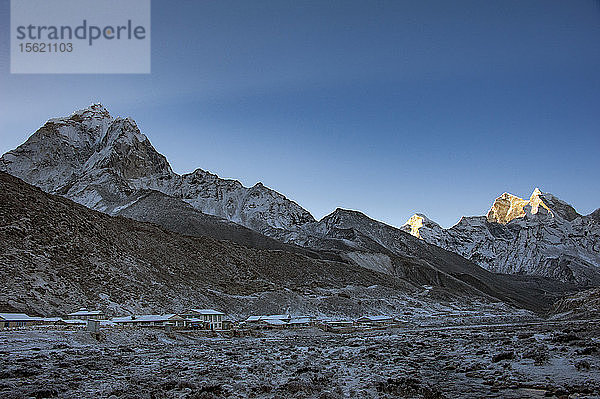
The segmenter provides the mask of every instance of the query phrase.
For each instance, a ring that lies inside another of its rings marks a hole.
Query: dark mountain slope
[[[166,231],[155,225],[107,215],[87,208],[62,197],[47,194],[5,173],[0,173],[0,282],[4,288],[0,293],[0,307],[44,314],[68,311],[83,305],[101,307],[109,311],[174,311],[185,307],[214,304],[220,294],[241,296],[267,292],[303,292],[307,290],[379,285],[393,292],[410,292],[415,289],[407,282],[355,266],[335,262],[321,261],[288,252],[253,249],[207,237],[192,237]]]
[[[527,278],[511,275],[492,273],[455,253],[427,243],[401,230],[372,219],[357,211],[338,209],[322,219],[314,230],[318,232],[308,240],[307,245],[313,249],[335,250],[342,254],[351,254],[360,251],[371,254],[381,254],[389,257],[391,267],[387,270],[381,270],[395,276],[405,278],[416,283],[446,286],[458,289],[467,285],[488,295],[515,305],[538,311],[548,310],[554,301],[561,296],[574,290],[574,285],[533,275]],[[353,258],[355,264],[365,264],[364,258]]]
[[[147,191],[127,199],[125,208],[117,213],[137,220],[155,223],[169,230],[192,236],[206,236],[233,241],[247,246],[264,249],[279,249],[321,259],[337,260],[394,276],[420,286],[431,285],[459,294],[465,294],[495,298],[516,306],[538,311],[547,310],[558,296],[570,290],[569,285],[542,278],[518,279],[513,276],[491,273],[456,254],[426,243],[400,230],[373,220],[359,212],[339,209],[318,223],[326,227],[326,233],[318,238],[312,237],[304,247],[281,243],[237,224],[212,216],[203,214],[181,200],[153,191]]]
[[[185,202],[177,198],[171,197],[160,192],[151,190],[137,192],[125,201],[126,206],[122,209],[113,212],[117,215],[144,222],[149,222],[159,225],[168,230],[185,235],[196,236],[208,236],[220,240],[231,241],[246,246],[260,249],[281,250],[308,256],[319,259],[340,260],[340,258],[323,252],[318,252],[294,245],[286,244],[231,221],[210,215],[204,214]]]

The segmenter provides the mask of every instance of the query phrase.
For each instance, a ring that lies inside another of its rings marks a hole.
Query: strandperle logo
[[[150,73],[150,0],[11,0],[11,73]]]
[[[146,28],[141,25],[134,26],[132,20],[128,20],[126,25],[109,25],[101,27],[100,26],[88,24],[88,20],[84,19],[81,25],[75,27],[69,26],[42,26],[30,24],[26,26],[20,26],[16,27],[17,35],[17,40],[45,40],[49,41],[64,40],[86,40],[90,46],[97,40],[101,39],[110,40],[132,39],[141,40],[146,39]]]

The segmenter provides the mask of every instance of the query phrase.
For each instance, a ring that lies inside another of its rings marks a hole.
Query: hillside
[[[405,281],[359,267],[335,262],[321,261],[279,250],[264,250],[246,247],[208,237],[193,237],[167,231],[155,225],[107,215],[87,208],[61,197],[48,194],[0,171],[0,280],[5,288],[0,294],[0,307],[6,310],[16,310],[48,315],[72,310],[82,306],[99,307],[111,313],[177,311],[189,307],[213,306],[227,309],[232,313],[257,309],[264,311],[284,311],[291,306],[314,313],[338,311],[348,313],[367,311],[371,305],[359,303],[365,298],[339,298],[333,292],[350,286],[365,287],[377,285],[388,295],[414,292],[416,288]],[[323,290],[323,300],[310,302],[303,294]]]
[[[334,286],[339,288],[355,284],[364,285],[364,273],[371,273],[381,279],[387,274],[407,287],[433,286],[449,295],[468,295],[503,301],[512,305],[539,311],[546,311],[557,298],[573,290],[582,280],[563,278],[563,274],[544,274],[526,279],[496,272],[515,273],[513,269],[494,269],[480,257],[448,245],[442,240],[429,239],[438,235],[428,235],[428,228],[412,226],[409,230],[413,235],[372,219],[359,212],[340,209],[318,221],[295,202],[259,183],[249,188],[234,180],[227,180],[200,169],[184,175],[174,173],[165,157],[156,151],[131,118],[113,118],[101,104],[96,104],[65,117],[50,119],[23,144],[0,157],[0,169],[50,193],[59,195],[92,209],[114,216],[122,216],[143,222],[150,222],[178,235],[185,244],[196,236],[199,240],[216,239],[225,258],[241,250],[249,252],[241,258],[248,262],[250,254],[278,252],[278,260],[266,259],[274,268],[293,259],[319,269],[314,275],[306,274],[301,286],[329,287],[328,267],[333,267],[343,275]],[[255,294],[265,287],[283,287],[292,280],[287,274],[278,281],[242,279],[234,280],[229,286],[231,260],[224,265],[203,259],[204,263],[220,271],[210,271],[228,295],[251,292]],[[117,270],[128,264],[124,259],[140,262],[151,272],[147,277],[141,271],[138,281],[150,280],[157,260],[139,249],[119,259]],[[498,218],[521,217],[522,209],[513,209],[512,204],[524,205],[526,201],[515,201],[508,197],[496,203]],[[573,209],[545,196],[544,203],[536,202],[537,207],[546,211],[545,201],[571,219]],[[191,301],[211,302],[214,289],[209,283],[209,291],[183,295]],[[179,263],[194,262],[179,248]],[[529,237],[527,248],[539,249],[536,237]],[[494,246],[498,242],[484,237],[485,244]],[[466,231],[460,238],[468,243],[470,231]],[[503,225],[492,222],[497,231],[502,231]],[[109,242],[111,246],[122,250],[120,243]],[[35,273],[35,262],[30,259],[31,273]],[[45,238],[48,227],[38,229]],[[61,247],[66,241],[47,244]],[[34,275],[24,275],[24,279],[34,279]],[[124,302],[120,300],[113,306],[122,306]],[[24,244],[14,241],[15,248]],[[152,248],[165,247],[163,242]],[[39,262],[49,262],[43,256]],[[39,286],[35,292],[45,292]],[[92,233],[87,238],[94,241]]]

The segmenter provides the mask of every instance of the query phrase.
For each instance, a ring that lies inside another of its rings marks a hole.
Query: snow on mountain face
[[[536,201],[534,206],[534,198],[539,199],[539,190],[536,188],[529,201],[520,198],[508,193],[503,194],[495,200],[487,215],[487,220],[490,222],[494,222],[502,224],[505,224],[516,218],[522,217],[525,215],[524,208],[527,205],[531,205],[533,214],[537,213],[537,209],[539,208],[539,203]]]
[[[542,277],[533,277],[524,279],[520,276],[493,273],[477,265],[458,254],[428,243],[414,237],[402,230],[370,218],[361,212],[339,208],[318,222],[305,225],[294,237],[287,237],[290,241],[318,250],[332,251],[342,258],[362,267],[405,279],[421,286],[427,285],[443,287],[451,292],[481,292],[504,301],[537,310],[547,308],[552,301],[552,297],[573,289],[573,284],[559,282]],[[421,222],[425,225],[437,225],[425,218]]]
[[[424,239],[426,242],[439,240],[443,234],[442,227],[428,218],[422,214],[415,214],[410,218],[405,225],[406,226],[403,230],[418,238]]]
[[[503,273],[541,275],[586,286],[600,284],[600,225],[594,215],[584,216],[578,214],[570,205],[548,193],[543,193],[536,188],[528,201],[507,193],[496,199],[486,217],[464,217],[454,226],[449,229],[444,229],[430,221],[422,223],[422,215],[412,216],[401,229],[428,242],[457,253],[491,271]]]
[[[314,222],[312,215],[297,204],[276,191],[270,189],[259,183],[250,188],[245,188],[239,181],[222,179],[211,173],[199,169],[190,174],[183,175],[170,191],[170,195],[179,196],[195,208],[205,213],[221,217],[230,220],[271,236],[276,235],[276,231],[295,229],[306,223]]]
[[[588,217],[600,224],[600,208],[590,214]]]
[[[22,145],[16,149],[5,154],[0,160],[0,169],[18,176],[28,183],[35,184],[46,191],[52,191],[57,187],[65,186],[73,176],[74,172],[81,167],[94,152],[99,142],[106,133],[113,120],[104,107],[96,103],[87,109],[75,112],[70,117],[52,119],[47,122]]]
[[[300,314],[343,315],[355,317],[364,312],[378,313],[392,309],[403,309],[415,288],[407,282],[344,263],[315,259],[285,250],[284,244],[275,252],[267,241],[264,249],[250,248],[205,236],[197,237],[175,233],[155,226],[125,218],[116,218],[87,209],[59,196],[52,196],[10,175],[0,172],[0,286],[0,309],[43,314],[65,314],[75,304],[98,307],[108,313],[161,313],[186,309],[197,306],[213,306],[227,310],[231,314],[260,314],[282,312],[288,307]],[[347,298],[339,298],[339,292],[347,292]],[[148,196],[163,197],[157,191]],[[434,300],[424,299],[435,307]],[[210,227],[218,228],[218,221]]]
[[[537,214],[540,207],[549,212],[554,217],[555,213],[565,220],[572,221],[579,216],[575,209],[563,201],[548,193],[543,193],[536,187],[528,201],[520,198],[506,192],[495,201],[487,215],[487,221],[505,224],[516,218],[524,217],[526,213],[525,207],[529,205],[531,214]]]
[[[117,214],[127,208],[132,197],[139,190],[155,190],[183,200],[204,213],[221,217],[269,235],[275,236],[282,230],[291,231],[306,223],[314,222],[312,215],[294,202],[259,183],[248,189],[238,181],[221,179],[217,176],[199,169],[192,173],[181,176],[174,173],[165,157],[156,151],[146,136],[140,132],[135,122],[129,118],[113,118],[101,104],[95,104],[86,109],[77,111],[68,117],[51,119],[22,145],[0,158],[0,169],[39,187],[48,192],[62,195],[88,207],[111,214]]]
[[[131,118],[113,118],[101,104],[95,104],[68,117],[51,119],[19,147],[0,158],[0,169],[54,194],[62,195],[88,207],[114,215],[126,212],[140,197],[141,191],[154,190],[184,201],[200,212],[229,220],[285,242],[310,247],[326,237],[328,231],[343,236],[343,229],[360,227],[362,237],[345,239],[347,246],[358,245],[354,240],[375,240],[378,245],[393,252],[418,257],[418,248],[407,248],[397,235],[359,215],[339,210],[317,222],[308,211],[279,193],[258,183],[249,188],[234,180],[227,180],[200,169],[182,176],[173,172],[166,158],[157,152]],[[495,201],[487,216],[464,218],[455,226],[447,230],[420,214],[413,216],[402,229],[428,242],[457,253],[493,272],[538,274],[584,285],[600,283],[599,210],[588,216],[581,216],[569,205],[551,195],[536,189],[528,201],[506,193]]]

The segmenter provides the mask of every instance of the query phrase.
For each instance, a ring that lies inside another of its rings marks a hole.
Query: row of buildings
[[[260,316],[251,316],[238,324],[241,327],[265,329],[307,328],[305,327],[317,326],[326,330],[346,330],[358,328],[375,327],[384,327],[401,326],[405,325],[405,321],[394,317],[385,315],[369,316],[363,316],[355,320],[320,318],[309,316],[273,315],[264,315]]]
[[[170,327],[180,329],[229,330],[233,328],[240,329],[289,329],[306,328],[316,326],[326,330],[341,331],[359,328],[400,326],[404,325],[405,321],[389,316],[382,315],[376,316],[364,316],[354,320],[346,320],[322,318],[311,316],[292,316],[288,314],[251,316],[246,319],[235,322],[225,318],[225,313],[212,309],[192,309],[176,314],[155,314],[133,315],[108,319],[102,311],[83,309],[70,313],[62,317],[46,318],[34,317],[19,313],[0,313],[0,328],[10,328],[43,325],[84,326],[91,320],[99,326],[128,327]]]
[[[84,326],[91,320],[99,322],[100,325],[109,326],[127,326],[156,327],[171,326],[177,328],[194,328],[210,330],[222,330],[228,328],[228,321],[224,319],[225,314],[221,312],[211,309],[191,309],[179,314],[159,314],[133,315],[108,319],[103,312],[96,310],[90,310],[83,308],[76,312],[70,313],[62,317],[52,317],[48,318],[34,317],[21,313],[0,313],[0,328],[8,328],[44,325]]]

